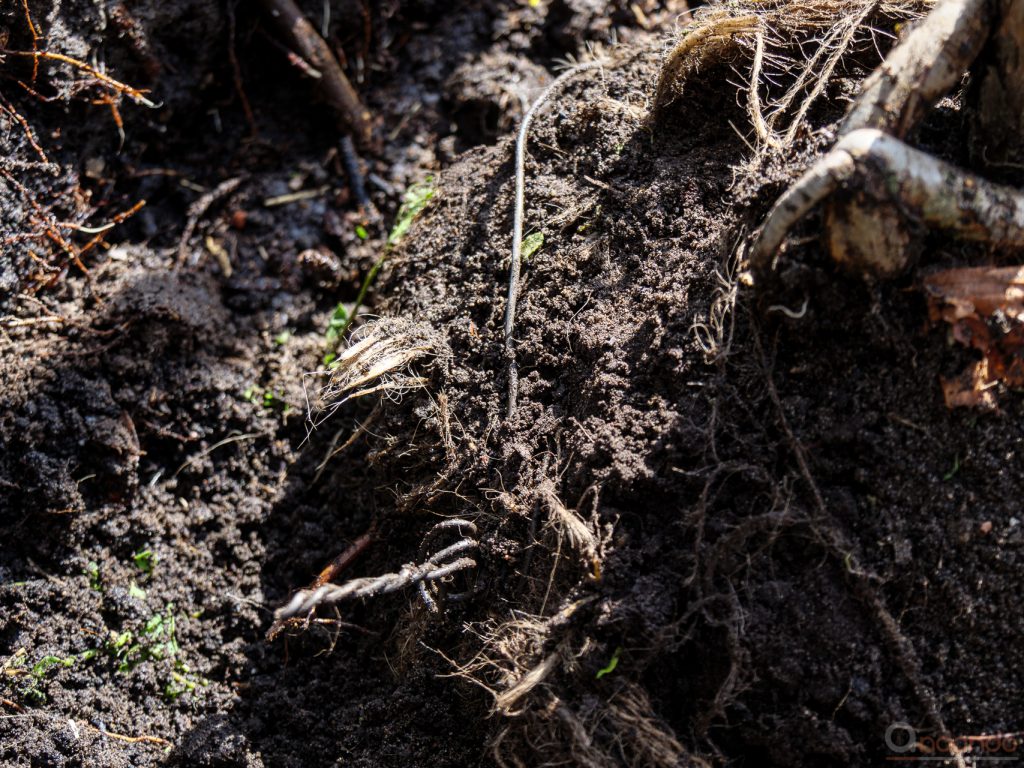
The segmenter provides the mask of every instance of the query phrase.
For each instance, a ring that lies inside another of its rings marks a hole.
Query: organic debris
[[[352,335],[350,346],[336,355],[329,365],[329,380],[319,393],[323,410],[310,416],[314,427],[349,400],[380,392],[392,398],[400,397],[404,392],[426,386],[429,380],[413,371],[413,364],[419,361],[446,354],[447,346],[442,335],[429,325],[396,318],[385,318],[369,322]]]
[[[947,407],[972,406],[994,409],[996,405],[992,389],[998,382],[1017,389],[1024,386],[1024,266],[1005,267],[977,267],[949,269],[925,278],[924,286],[929,302],[929,314],[932,322],[944,321],[950,325],[953,339],[965,346],[980,351],[983,358],[958,377],[941,381]]]

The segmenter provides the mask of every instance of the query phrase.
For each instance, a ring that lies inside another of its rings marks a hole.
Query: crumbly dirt
[[[60,219],[101,223],[145,197],[147,205],[83,257],[86,275],[38,236],[4,248],[0,328],[0,633],[0,764],[61,766],[451,766],[555,760],[650,765],[692,762],[771,766],[876,765],[892,755],[885,734],[894,723],[963,737],[1021,730],[1019,581],[1024,400],[1001,390],[997,414],[946,409],[938,379],[962,371],[970,356],[929,325],[918,277],[933,268],[1004,258],[929,236],[920,265],[903,279],[877,286],[835,271],[812,237],[790,250],[776,283],[741,292],[718,355],[708,355],[706,323],[736,245],[795,171],[777,159],[752,179],[735,171],[749,159],[748,121],[733,65],[711,68],[656,120],[649,107],[677,5],[552,3],[332,3],[331,35],[377,121],[377,144],[361,152],[377,214],[357,209],[328,113],[257,10],[189,2],[132,4],[104,3],[28,3],[51,48],[86,59],[97,50],[120,80],[152,89],[157,111],[122,103],[124,148],[109,109],[83,98],[69,69],[46,62],[39,75],[48,104],[15,89],[32,65],[7,57],[2,93],[31,126],[58,171],[2,165]],[[384,242],[404,188],[433,174],[435,196],[389,259],[371,298],[372,312],[420,324],[442,340],[411,372],[427,383],[398,397],[354,399],[311,432],[305,415],[324,379],[325,332],[338,302],[351,303]],[[475,570],[457,578],[470,597],[430,614],[414,590],[318,610],[313,622],[267,639],[274,609],[367,531],[372,541],[339,578],[384,574],[423,557],[419,542],[443,517],[471,518],[478,527]],[[512,220],[514,137],[524,99],[549,80],[553,61],[616,37],[602,69],[579,72],[537,117],[530,135],[525,223],[545,241],[525,266],[514,335],[521,390],[515,414],[506,419],[506,360],[502,339]],[[961,121],[954,103],[936,111],[917,140],[957,162]],[[541,683],[504,712],[493,697],[548,657],[556,659]],[[0,181],[5,237],[26,232],[25,195]],[[849,92],[879,58],[865,45],[839,75],[833,96]],[[240,185],[204,210],[189,241],[179,242],[196,199],[232,177]],[[579,516],[597,542],[590,550],[558,534],[559,506]],[[11,50],[29,47],[22,7],[2,11]],[[32,156],[17,122],[5,134],[9,159]],[[265,199],[308,190],[308,198],[267,208]],[[844,108],[840,100],[813,118],[825,126]],[[507,636],[510,619],[544,628]],[[303,4],[319,29],[322,3]],[[821,137],[805,137],[796,149],[809,154]],[[255,121],[247,119],[231,58]]]

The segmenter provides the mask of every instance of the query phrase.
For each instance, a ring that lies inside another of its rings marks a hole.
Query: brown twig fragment
[[[129,209],[113,216],[109,222],[101,227],[99,232],[87,243],[79,251],[79,255],[83,255],[91,250],[104,239],[108,230],[122,223],[143,208],[146,204],[146,200],[140,200]]]
[[[376,521],[374,521],[365,533],[359,537],[327,566],[320,573],[306,591],[315,590],[329,583],[347,569],[366,551],[376,538]],[[294,624],[302,624],[302,618],[292,616],[275,620],[267,634],[267,639],[272,641],[286,628]]]
[[[29,215],[30,222],[37,223],[42,229],[41,235],[60,248],[79,269],[88,277],[90,273],[81,260],[79,252],[59,232],[58,225],[37,201],[30,191],[6,170],[0,169],[0,174],[20,192],[24,200],[30,205],[34,213]]]
[[[133,744],[142,743],[152,744],[164,747],[169,747],[173,746],[171,742],[160,737],[146,735],[138,736],[129,736],[112,732],[105,729],[98,728],[88,723],[83,723],[87,728],[92,731],[107,737],[124,742]]]
[[[38,31],[32,19],[28,4],[28,0],[22,0],[22,3],[27,24],[32,37],[32,48],[33,52],[38,52],[38,44],[39,36]],[[33,61],[33,70],[31,82],[34,84],[36,82],[38,74],[38,58]]]
[[[424,543],[432,542],[439,532],[455,529],[462,538],[455,543],[430,555],[421,564],[407,563],[396,572],[374,577],[355,578],[341,585],[324,583],[317,587],[297,592],[290,601],[275,612],[275,627],[293,617],[309,614],[317,606],[352,599],[373,597],[398,591],[408,586],[437,582],[459,572],[475,568],[477,562],[468,556],[456,557],[479,547],[479,543],[474,539],[477,529],[473,522],[454,518],[443,521],[429,531],[424,539]],[[426,586],[421,586],[420,595],[428,609],[435,613],[438,609],[437,603]],[[453,600],[461,599],[465,593],[448,596]]]
[[[231,65],[234,86],[237,93],[247,122],[250,128],[250,135],[255,138],[258,132],[253,111],[242,83],[241,70],[236,51],[236,28],[235,5],[238,0],[228,0],[226,7],[228,20],[229,32],[228,59]]]
[[[44,164],[49,165],[51,164],[43,149],[39,144],[35,135],[27,121],[21,114],[17,112],[13,105],[0,95],[4,109],[22,126],[30,145]]]
[[[194,233],[199,221],[206,212],[215,202],[228,195],[240,186],[245,177],[237,177],[224,181],[212,190],[202,195],[188,207],[186,225],[179,240],[178,249],[178,264],[182,263],[186,260],[189,241]]]
[[[68,64],[88,74],[104,85],[119,93],[127,96],[137,103],[152,108],[157,108],[156,104],[147,98],[144,91],[129,86],[103,73],[86,63],[63,54],[46,51],[24,51],[0,50],[3,55],[27,57],[33,58],[37,63],[40,58]]]
[[[281,30],[286,34],[308,62],[322,74],[321,87],[327,100],[337,113],[343,128],[350,130],[361,143],[369,142],[371,134],[370,114],[361,101],[328,45],[302,13],[293,0],[261,0],[267,11],[277,22]]]

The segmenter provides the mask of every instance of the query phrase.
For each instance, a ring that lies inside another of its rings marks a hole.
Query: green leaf
[[[111,633],[110,647],[115,651],[119,651],[122,649],[132,641],[133,637],[132,633],[130,631],[126,631],[119,634]]]
[[[396,221],[387,239],[387,247],[395,247],[407,233],[415,217],[424,209],[435,193],[434,177],[428,177],[423,183],[411,185],[406,191],[403,197],[403,202],[396,217]]]
[[[158,559],[155,553],[147,549],[135,553],[132,557],[134,563],[138,569],[148,576],[152,574]]]
[[[86,566],[85,573],[89,580],[89,586],[92,591],[102,591],[103,588],[100,576],[100,570],[98,564],[91,560]]]
[[[273,339],[275,345],[280,346],[284,346],[290,339],[292,334],[289,330],[285,330],[277,334]]]
[[[521,257],[524,262],[529,262],[532,258],[540,249],[543,245],[544,241],[544,236],[543,232],[536,232],[525,237],[522,242],[521,251]]]
[[[73,666],[76,660],[74,657],[63,658],[51,655],[47,655],[33,666],[31,672],[32,676],[38,679],[42,679],[52,667],[56,666],[67,667]]]
[[[355,233],[359,239],[364,241],[368,239],[368,232],[364,226],[358,223],[355,227]]]
[[[349,322],[349,313],[344,303],[338,303],[329,320],[325,335],[325,342],[328,348],[332,349],[336,346]]]
[[[622,650],[622,646],[616,648],[611,659],[607,665],[596,673],[596,679],[600,679],[606,675],[610,674],[617,668]]]
[[[163,633],[164,625],[164,616],[161,614],[153,614],[147,621],[144,627],[144,633],[149,636],[159,636]]]
[[[146,598],[147,594],[145,590],[138,586],[138,585],[133,579],[129,586],[129,596],[136,599],[143,600]]]

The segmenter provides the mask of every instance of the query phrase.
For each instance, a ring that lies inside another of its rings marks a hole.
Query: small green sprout
[[[32,667],[31,675],[40,680],[44,678],[50,669],[54,667],[70,667],[75,664],[76,658],[72,657],[63,658],[51,655],[45,656]]]
[[[98,563],[91,561],[87,564],[84,572],[89,581],[90,590],[102,592],[103,591],[103,587],[100,575],[100,569]]]
[[[598,679],[610,674],[617,668],[622,650],[621,646],[615,648],[615,650],[608,664],[597,672],[595,677]]]
[[[338,303],[329,320],[325,336],[325,343],[329,349],[334,349],[340,340],[345,329],[349,323],[349,313],[344,304],[345,303]],[[329,364],[325,358],[325,365]]]
[[[117,663],[117,671],[121,673],[130,672],[142,659],[138,658],[142,647],[133,643],[135,638],[133,633],[129,631],[118,633],[112,630],[105,644],[103,649],[113,657]]]
[[[131,556],[136,567],[146,576],[151,576],[158,561],[157,555],[149,549],[140,551]]]
[[[291,338],[292,334],[289,330],[284,330],[277,334],[273,339],[274,344],[279,347],[283,346],[288,343]]]
[[[254,385],[246,389],[242,397],[249,403],[260,406],[267,409],[279,409],[286,414],[291,410],[291,405],[285,401],[283,395],[268,389],[263,389]]]
[[[29,699],[38,703],[46,702],[46,695],[40,686],[42,682],[53,668],[58,667],[66,668],[74,666],[76,662],[76,657],[63,658],[51,655],[47,655],[34,664],[31,669],[26,684],[22,689],[22,693]]]
[[[532,258],[540,249],[543,245],[544,241],[544,236],[543,232],[536,232],[525,237],[522,242],[521,253],[521,257],[524,262],[529,262]]]
[[[193,692],[198,686],[205,687],[209,685],[209,681],[204,678],[193,675],[189,666],[181,660],[176,660],[171,673],[171,681],[164,687],[164,694],[166,698],[173,701],[183,694]]]
[[[146,637],[152,642],[147,650],[149,658],[160,659],[174,657],[180,649],[176,635],[176,623],[173,604],[167,604],[164,614],[154,614],[146,623],[143,630]]]
[[[950,470],[943,476],[943,480],[947,482],[951,480],[959,471],[962,465],[959,453],[954,458],[954,463]]]
[[[433,197],[435,192],[434,177],[428,177],[421,183],[413,184],[406,190],[394,224],[388,236],[383,252],[371,267],[364,279],[350,311],[346,311],[342,321],[336,327],[332,319],[326,338],[327,352],[324,358],[324,365],[328,367],[334,359],[334,351],[354,320],[365,300],[369,290],[392,249],[405,237],[415,219]],[[338,309],[344,309],[339,303]],[[338,316],[337,308],[334,316]]]
[[[145,590],[138,586],[135,580],[132,580],[129,586],[128,592],[130,597],[134,599],[145,600],[147,594]]]
[[[357,224],[355,227],[355,233],[359,239],[364,241],[368,239],[369,234],[365,227],[361,224]]]
[[[424,182],[411,185],[406,191],[403,197],[403,201],[398,212],[395,223],[387,239],[387,244],[389,248],[396,246],[407,233],[417,215],[424,209],[435,193],[434,177],[427,177]]]

